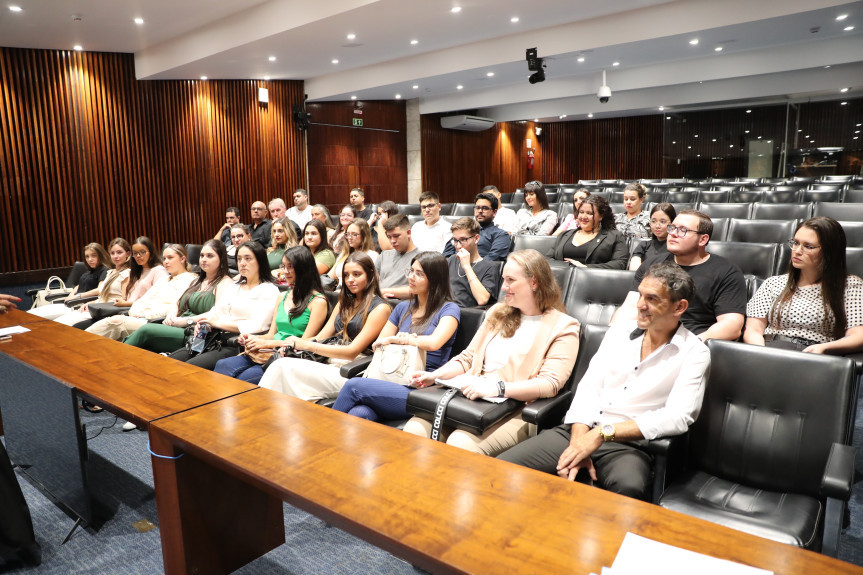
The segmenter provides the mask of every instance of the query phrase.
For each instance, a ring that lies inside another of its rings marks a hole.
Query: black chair
[[[727,259],[737,265],[745,275],[752,275],[764,279],[774,275],[780,249],[778,244],[767,243],[726,242],[710,241],[706,247],[707,252],[718,255]]]
[[[551,268],[553,276],[557,282],[562,294],[562,297],[565,302],[570,285],[572,276],[575,268],[567,262],[555,260],[549,260],[549,264]],[[501,290],[502,288],[502,281],[501,283]]]
[[[524,201],[524,193],[523,189],[518,189],[513,195],[510,201],[511,203],[515,203],[521,205]]]
[[[830,217],[839,221],[863,221],[863,204],[856,204],[824,202],[817,202],[814,206],[813,214],[816,216],[825,216]]]
[[[758,289],[764,281],[763,279],[752,276],[745,276],[745,281],[747,292],[747,300],[751,299],[756,293]]]
[[[591,191],[591,196],[596,196],[601,197],[609,201],[610,196],[612,192],[601,190],[602,189],[595,191]]]
[[[800,189],[786,190],[780,190],[778,186],[772,191],[768,191],[764,192],[761,201],[767,203],[796,203],[800,202],[799,197],[800,193]]]
[[[699,202],[697,209],[705,213],[712,218],[729,218],[744,219],[748,218],[751,208],[751,204],[747,203],[713,203]]]
[[[852,188],[845,191],[844,202],[849,203],[863,203],[863,188],[855,189]]]
[[[185,247],[187,254],[187,261],[188,265],[193,267],[197,267],[199,263],[201,250],[203,246],[202,244],[186,244]]]
[[[696,208],[696,204],[692,202],[674,202],[667,200],[675,209],[678,214],[683,210],[690,210]]]
[[[500,202],[501,203],[508,203],[512,201],[513,194],[514,193],[511,192],[507,193],[501,193]]]
[[[657,203],[661,203],[666,201],[666,191],[661,188],[654,188],[647,192],[644,199],[646,202]]]
[[[624,194],[622,190],[614,190],[610,192],[609,203],[617,203],[622,204],[624,200]]]
[[[863,222],[847,222],[839,221],[845,233],[846,237],[847,246],[852,247],[863,247]]]
[[[547,258],[551,258],[554,252],[554,248],[557,238],[552,236],[537,236],[514,234],[513,237],[512,251],[516,251],[524,249],[534,249]]]
[[[694,191],[669,191],[667,192],[665,201],[673,204],[680,203],[694,203],[696,200],[696,194],[698,190]]]
[[[607,325],[615,311],[624,301],[631,290],[635,272],[626,270],[612,270],[576,267],[573,272],[564,302],[567,314],[577,319],[581,324],[592,324]]]
[[[550,191],[546,188],[546,193],[547,199],[550,204],[558,202],[559,193],[555,187],[555,191]]]
[[[744,188],[731,192],[730,201],[735,203],[746,202],[750,203],[762,201],[764,190],[755,190]]]
[[[781,204],[755,203],[752,207],[752,211],[750,217],[753,219],[761,219],[784,220],[793,219],[804,220],[811,217],[813,206],[809,203],[795,203]]]
[[[412,226],[416,223],[424,221],[424,217],[422,215],[416,214],[408,214],[407,217],[410,224]]]
[[[848,273],[863,277],[863,247],[846,247],[846,265]]]
[[[738,242],[782,243],[793,237],[798,220],[742,220],[736,219],[731,221],[726,239],[727,241]]]
[[[456,204],[452,203],[443,203],[441,206],[441,210],[440,214],[443,216],[448,216],[452,215],[452,213],[453,209]]]
[[[710,218],[714,226],[713,232],[711,236],[711,241],[726,241],[729,224],[731,220],[730,218]]]
[[[411,215],[421,215],[421,208],[419,204],[397,204],[398,210],[399,213],[410,216]]]
[[[625,207],[623,203],[609,203],[610,208],[611,208],[613,213],[616,214],[621,213],[625,213]]]
[[[801,191],[800,199],[797,201],[804,202],[841,202],[842,192],[841,188],[832,188],[830,189],[808,189]]]
[[[485,319],[486,311],[481,308],[461,308],[461,316],[451,351],[451,357],[454,357],[462,352],[469,344]]]
[[[450,215],[458,217],[463,217],[468,216],[472,217],[474,214],[474,203],[455,203]]]
[[[511,203],[501,203],[500,206],[509,208],[510,209],[517,212],[518,210],[523,208],[524,206],[523,204]]]
[[[559,225],[569,215],[574,213],[573,208],[573,204],[570,200],[569,202],[562,202],[558,204],[557,213]]]
[[[725,203],[730,201],[731,190],[702,190],[698,192],[696,202],[716,203]]]
[[[659,502],[663,507],[769,539],[835,555],[854,476],[854,451],[851,441],[856,403],[855,363],[850,359],[712,340],[707,343],[711,353],[711,368],[700,415],[689,430],[688,472],[665,491]]]

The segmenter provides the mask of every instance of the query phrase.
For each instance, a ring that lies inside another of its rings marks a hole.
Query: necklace
[[[466,277],[466,271],[463,275],[461,272],[462,269],[460,265],[457,271],[458,277],[462,278]],[[480,257],[477,261],[470,264],[472,270],[476,264],[480,262],[483,258]]]

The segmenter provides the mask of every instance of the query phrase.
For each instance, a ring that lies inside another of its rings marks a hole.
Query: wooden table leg
[[[284,518],[282,501],[185,453],[180,459],[152,458],[165,575],[214,575],[230,573],[285,542]],[[150,432],[151,449],[154,453],[174,457],[182,453],[171,441],[152,426]]]

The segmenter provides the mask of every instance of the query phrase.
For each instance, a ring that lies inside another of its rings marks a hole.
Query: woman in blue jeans
[[[434,252],[421,252],[413,260],[408,275],[408,283],[412,299],[398,304],[392,312],[386,325],[373,345],[373,349],[385,344],[412,344],[426,352],[426,370],[434,370],[448,361],[460,318],[460,308],[452,302],[447,261],[441,254]],[[363,378],[353,378],[346,382],[333,406],[334,409],[373,421],[410,418],[406,408],[408,394],[411,388],[400,384],[382,380]]]
[[[271,350],[281,346],[283,340],[290,336],[310,338],[318,334],[326,321],[328,314],[328,304],[321,283],[314,258],[309,250],[304,246],[293,246],[284,252],[279,271],[289,285],[289,289],[278,299],[269,331],[265,334],[257,335],[245,333],[240,335],[239,342],[245,349],[243,354],[219,360],[213,371],[254,384],[258,384],[264,373],[262,365],[271,354]]]

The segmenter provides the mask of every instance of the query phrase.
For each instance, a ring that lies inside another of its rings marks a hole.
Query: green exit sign
[[[363,125],[363,119],[361,118],[353,118],[352,121],[353,126],[360,127],[364,126]]]

